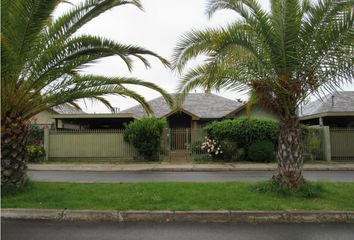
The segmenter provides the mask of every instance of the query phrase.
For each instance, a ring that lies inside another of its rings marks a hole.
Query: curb
[[[52,220],[63,221],[99,221],[122,222],[208,222],[212,223],[221,222],[250,223],[338,223],[354,223],[354,211],[124,211],[106,210],[102,211],[98,210],[87,210],[33,209],[1,209],[1,218],[8,219]]]

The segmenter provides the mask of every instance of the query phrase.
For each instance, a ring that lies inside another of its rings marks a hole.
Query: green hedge
[[[124,140],[127,142],[132,144],[137,150],[139,154],[145,158],[145,160],[157,160],[159,154],[163,131],[167,123],[165,119],[160,119],[152,117],[146,117],[148,118],[143,118],[130,123],[125,125],[126,128],[124,132]]]
[[[214,122],[206,126],[205,129],[209,137],[221,141],[231,141],[236,143],[240,147],[248,148],[252,143],[259,142],[266,140],[276,145],[278,138],[279,127],[279,123],[275,120],[263,119],[254,119],[241,118],[233,120],[226,120],[219,122]]]
[[[268,141],[263,141],[259,142],[256,142],[251,145],[248,150],[248,157],[250,161],[257,162],[273,162],[275,159],[275,148],[274,144]]]

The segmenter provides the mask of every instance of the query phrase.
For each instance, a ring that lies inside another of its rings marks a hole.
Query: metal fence
[[[137,151],[131,144],[125,142],[123,138],[124,130],[50,130],[46,129],[45,144],[46,151],[49,159],[61,159],[65,160],[74,159],[118,159],[130,160],[139,158]],[[305,158],[315,160],[354,160],[354,129],[328,129],[328,127],[318,127],[312,129],[309,135],[302,139],[303,147]],[[203,139],[206,135],[202,128],[196,129],[185,128],[183,129],[165,129],[162,138],[160,155],[168,155],[170,151],[188,150],[194,154],[199,155],[207,154],[200,147]]]
[[[324,160],[325,158],[325,145],[326,141],[324,139],[325,137],[324,132],[324,128],[322,127],[310,127],[308,130],[308,134],[302,137],[301,141],[302,145],[302,149],[305,161],[306,160]]]
[[[177,128],[175,129],[166,129],[167,139],[166,137],[167,142],[167,146],[169,151],[184,150],[190,150],[190,148],[194,146],[197,142],[199,143],[202,138],[206,135],[203,130],[202,128],[193,129],[189,128]]]
[[[123,138],[123,130],[50,130],[48,136],[48,158],[51,159],[132,159],[138,156],[137,152],[133,146],[125,142]]]
[[[354,160],[354,129],[335,129],[331,128],[330,132],[331,152],[332,160],[338,160],[343,161],[350,160]]]
[[[346,128],[338,129],[326,127],[310,127],[308,134],[302,138],[302,143],[303,153],[306,160],[323,160],[346,161],[354,161],[354,128],[350,129]],[[202,129],[198,129],[194,130],[191,130],[192,136],[191,140],[188,145],[190,150],[195,154],[199,155],[207,154],[200,147],[201,143],[203,139],[206,134]]]

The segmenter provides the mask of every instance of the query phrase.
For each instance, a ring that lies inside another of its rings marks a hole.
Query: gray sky
[[[86,33],[103,36],[125,44],[134,44],[146,48],[155,52],[168,59],[172,56],[173,50],[177,41],[182,34],[194,29],[201,29],[205,27],[223,26],[238,19],[236,13],[229,11],[218,11],[211,20],[205,14],[205,7],[208,0],[141,0],[145,10],[144,12],[132,6],[117,7],[101,15],[82,28],[79,33]],[[148,57],[152,67],[147,70],[140,61],[135,61],[133,71],[129,72],[123,62],[117,57],[110,57],[101,60],[84,70],[88,73],[97,74],[108,76],[125,76],[136,77],[156,84],[170,92],[174,92],[178,84],[178,75],[166,68],[158,61],[152,57]],[[116,96],[107,97],[114,107],[118,107],[122,110],[137,104],[134,100]],[[130,87],[138,92],[148,100],[152,99],[160,95],[156,92],[140,87]],[[102,104],[87,102],[87,108],[83,107],[86,112],[109,112]],[[233,99],[239,98],[248,99],[245,94],[234,92],[221,92],[220,95]],[[58,14],[63,13],[71,5],[67,5],[58,10]],[[260,0],[265,8],[269,8],[268,0]],[[354,85],[345,87],[346,90],[354,90]],[[199,88],[196,92],[203,92]]]

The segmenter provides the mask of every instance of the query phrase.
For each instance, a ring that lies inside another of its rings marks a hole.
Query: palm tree
[[[80,74],[80,70],[97,59],[110,56],[118,56],[124,61],[128,68],[132,69],[132,57],[141,60],[147,67],[151,66],[144,55],[150,55],[158,58],[164,65],[168,66],[168,62],[157,54],[140,47],[121,44],[103,37],[87,35],[76,33],[80,28],[93,19],[108,10],[118,6],[129,5],[142,9],[139,0],[86,0],[74,6],[64,14],[54,20],[52,16],[58,5],[69,2],[64,0],[2,0],[1,23],[1,146],[2,162],[1,176],[1,184],[11,184],[20,185],[25,181],[26,157],[25,147],[27,135],[28,120],[37,113],[52,107],[64,104],[69,104],[78,108],[77,99],[92,99],[101,102],[111,109],[112,105],[103,97],[108,94],[113,94],[131,97],[143,105],[148,112],[153,112],[142,96],[126,87],[126,85],[140,85],[158,91],[170,105],[173,100],[164,90],[152,83],[133,78],[119,77],[108,77]]]
[[[226,27],[189,32],[180,39],[173,55],[173,66],[183,76],[179,88],[182,98],[192,89],[200,86],[217,89],[225,88],[237,90],[251,89],[253,96],[257,96],[259,103],[264,103],[281,115],[277,154],[278,172],[272,179],[285,187],[293,189],[299,188],[304,182],[302,172],[303,160],[300,141],[300,130],[299,119],[296,113],[299,104],[311,94],[320,94],[327,91],[334,91],[337,87],[346,82],[352,82],[354,74],[353,60],[354,22],[354,0],[320,0],[315,2],[307,0],[272,0],[270,11],[263,10],[257,0],[208,0],[207,14],[211,16],[220,9],[227,9],[232,10],[239,14],[241,19]],[[190,60],[199,56],[207,57],[203,65],[191,68],[186,67]]]

